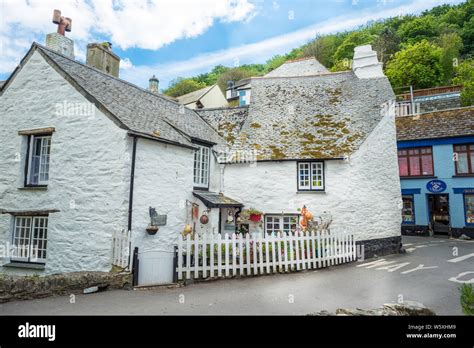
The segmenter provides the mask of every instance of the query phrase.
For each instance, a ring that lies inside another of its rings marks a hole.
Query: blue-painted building
[[[402,215],[403,219],[402,228],[402,233],[428,235],[434,234],[447,235],[457,237],[463,234],[474,238],[474,106],[415,115],[398,117],[396,121],[397,128],[398,156],[403,202]]]

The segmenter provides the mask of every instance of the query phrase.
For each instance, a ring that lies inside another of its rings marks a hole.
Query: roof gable
[[[12,74],[2,88],[2,93],[21,68],[28,60],[33,51],[37,50],[53,68],[57,70],[61,75],[102,111],[114,120],[117,125],[132,132],[146,135],[157,140],[184,146],[193,147],[191,139],[199,139],[220,145],[224,141],[212,127],[193,111],[167,98],[152,93],[132,84],[104,73],[94,68],[81,63],[60,54],[38,44],[34,43],[23,59],[20,65]]]

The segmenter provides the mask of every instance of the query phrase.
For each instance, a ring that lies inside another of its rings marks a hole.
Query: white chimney
[[[53,23],[59,25],[56,33],[47,34],[46,39],[46,47],[47,47],[68,57],[74,59],[74,42],[70,39],[65,36],[65,32],[71,32],[72,19],[68,17],[61,16],[61,11],[55,9],[53,13]]]
[[[372,48],[371,45],[355,46],[352,68],[357,77],[361,79],[370,78],[377,78],[385,76],[382,68],[383,64],[378,61],[377,54]]]

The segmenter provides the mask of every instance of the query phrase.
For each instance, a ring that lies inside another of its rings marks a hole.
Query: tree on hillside
[[[463,61],[456,67],[455,71],[456,75],[454,79],[453,78],[453,83],[463,85],[463,89],[461,92],[461,102],[463,106],[474,105],[474,59],[470,58]]]
[[[267,73],[277,68],[287,61],[287,58],[284,56],[280,55],[276,55],[271,58],[272,59],[267,60],[266,65],[266,71]]]
[[[393,59],[388,62],[385,73],[394,88],[412,85],[415,88],[426,88],[439,86],[442,79],[442,68],[440,62],[442,50],[439,46],[429,43],[426,39],[420,42],[410,45],[395,54]]]
[[[411,44],[418,42],[424,39],[431,40],[439,34],[439,27],[437,21],[435,17],[431,15],[426,15],[428,16],[417,17],[410,21],[403,23],[400,27],[397,32],[398,36],[406,43]]]
[[[237,68],[232,68],[220,75],[220,76],[217,81],[217,83],[222,92],[224,93],[227,88],[227,83],[228,81],[232,81],[236,82],[244,78],[250,77],[255,75],[254,71],[245,69],[241,67],[235,67]]]
[[[183,78],[179,77],[171,81],[169,87],[163,91],[164,94],[173,97],[177,97],[197,90],[206,87],[205,83],[201,83],[189,78]]]
[[[394,54],[399,50],[400,39],[394,31],[390,27],[385,27],[380,34],[375,40],[373,44],[373,49],[377,52],[379,60],[383,63],[385,67],[387,61],[391,59]]]
[[[472,17],[471,17],[469,21],[464,24],[461,34],[462,40],[463,38],[464,50],[461,52],[466,56],[474,56],[474,16]]]
[[[302,57],[314,57],[323,65],[328,68],[332,67],[335,63],[333,57],[339,45],[342,43],[343,39],[342,35],[327,35],[323,36],[317,36],[314,40],[303,46],[302,51]]]
[[[355,31],[348,34],[344,39],[337,49],[333,57],[335,62],[337,62],[345,59],[349,59],[349,60],[353,58],[354,50],[355,47],[360,45],[371,44],[375,39],[377,37],[366,32]]]
[[[454,33],[442,34],[437,42],[442,49],[440,60],[441,66],[443,70],[443,84],[450,84],[454,74],[454,68],[457,63],[459,59],[459,53],[463,46],[462,39],[458,34]]]

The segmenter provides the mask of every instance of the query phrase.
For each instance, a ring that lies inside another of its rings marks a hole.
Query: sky
[[[178,77],[188,77],[209,71],[216,65],[236,66],[249,63],[263,63],[274,55],[286,53],[312,39],[317,35],[338,32],[353,29],[370,21],[412,13],[416,14],[443,3],[456,4],[462,0],[93,0],[0,0],[0,80],[6,80],[34,41],[44,45],[46,34],[56,31],[57,27],[52,22],[53,9],[60,9],[63,16],[72,18],[72,31],[65,34],[75,41],[75,58],[84,63],[87,43],[108,41],[112,43],[114,52],[121,57],[120,78],[144,87],[148,86],[148,79],[154,74],[160,79],[160,89],[166,88],[171,81]]]

